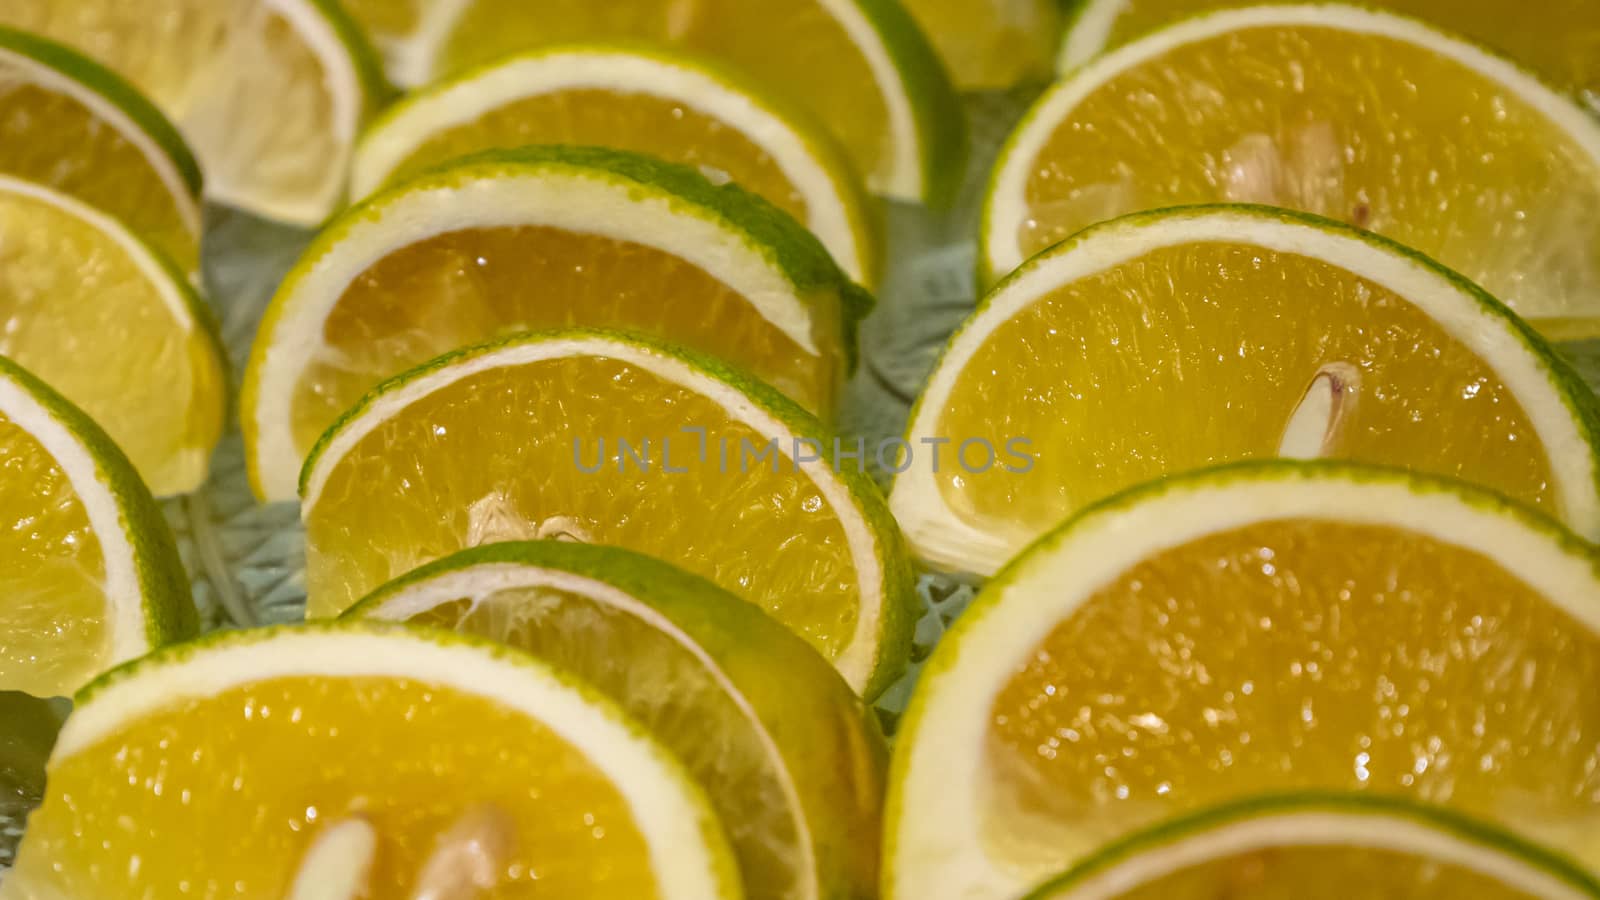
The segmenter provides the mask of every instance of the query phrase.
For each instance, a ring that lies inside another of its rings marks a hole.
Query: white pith
[[[1267,521],[1308,519],[1404,530],[1483,556],[1573,617],[1582,626],[1600,635],[1600,580],[1593,561],[1501,510],[1481,508],[1460,495],[1419,490],[1401,476],[1363,481],[1348,477],[1295,474],[1222,475],[1137,502],[1097,512],[1035,546],[988,589],[936,653],[899,742],[902,754],[887,820],[892,823],[891,896],[993,900],[1018,896],[1029,888],[1027,876],[987,855],[977,831],[984,815],[981,784],[994,699],[1046,635],[1099,590],[1145,559],[1204,537]],[[1084,846],[1062,848],[1066,863],[1094,851],[1087,836]],[[1053,873],[1037,872],[1035,882]]]
[[[1048,900],[1111,900],[1175,872],[1219,859],[1269,849],[1311,847],[1345,847],[1406,854],[1471,871],[1526,894],[1550,900],[1580,900],[1589,895],[1519,857],[1488,843],[1474,841],[1416,819],[1378,813],[1307,808],[1303,811],[1271,813],[1184,833],[1077,881],[1061,891],[1050,895]]]
[[[688,106],[748,138],[771,157],[787,180],[796,187],[807,203],[809,229],[820,239],[855,282],[866,282],[868,250],[855,235],[847,191],[811,149],[812,141],[753,96],[704,71],[683,62],[619,50],[576,50],[525,56],[495,66],[472,77],[409,100],[367,133],[357,147],[352,178],[352,196],[364,197],[376,191],[406,159],[441,132],[472,123],[488,113],[522,99],[580,89],[601,89],[623,94],[643,94]]]
[[[318,61],[324,75],[323,83],[330,98],[331,121],[326,123],[324,131],[334,134],[342,151],[338,158],[326,161],[327,180],[317,195],[291,198],[263,195],[253,186],[227,183],[226,176],[227,166],[212,166],[207,169],[207,196],[216,202],[249,210],[286,223],[309,227],[319,225],[338,205],[344,193],[349,158],[365,109],[365,89],[355,61],[336,29],[309,0],[262,0],[264,5],[280,15],[294,30]]]
[[[171,196],[185,228],[199,243],[201,228],[201,213],[199,201],[191,190],[178,165],[163,147],[119,106],[83,83],[75,80],[57,70],[23,54],[0,48],[0,64],[22,70],[30,81],[46,89],[71,98],[85,107],[98,119],[107,123],[125,140],[134,146],[151,167]]]
[[[430,371],[375,397],[355,418],[346,421],[318,455],[307,480],[302,507],[302,521],[311,522],[321,493],[333,470],[367,435],[423,397],[485,371],[573,357],[601,357],[624,362],[691,391],[717,404],[731,419],[747,426],[761,436],[779,439],[779,456],[791,458],[794,436],[787,427],[734,386],[704,374],[676,359],[635,344],[598,337],[573,337],[514,344]],[[834,478],[828,467],[797,465],[835,512],[847,541],[858,578],[859,606],[855,633],[833,665],[859,694],[868,682],[878,662],[878,643],[883,624],[884,578],[876,536],[861,515],[848,487]]]
[[[622,795],[645,842],[663,897],[672,900],[704,900],[728,895],[717,848],[708,846],[702,825],[712,814],[669,756],[631,728],[620,715],[590,699],[531,658],[515,662],[489,654],[471,644],[446,644],[395,633],[379,634],[322,630],[282,633],[263,640],[232,641],[198,648],[186,657],[148,667],[101,690],[73,713],[61,733],[51,759],[58,764],[146,718],[185,702],[212,698],[233,688],[275,680],[305,678],[339,679],[390,678],[441,686],[490,701],[546,725],[603,773]]]
[[[1129,0],[1087,0],[1070,25],[1064,37],[1057,60],[1057,73],[1066,74],[1092,60],[1103,51],[1117,19],[1127,7]]]
[[[1600,121],[1514,64],[1412,19],[1362,8],[1333,5],[1290,5],[1230,9],[1197,17],[1152,33],[1093,60],[1059,82],[1035,104],[1001,155],[986,204],[982,254],[991,277],[1000,278],[1022,264],[1027,256],[1020,247],[1019,225],[1027,214],[1026,187],[1040,152],[1059,127],[1085,99],[1114,78],[1180,47],[1243,29],[1280,26],[1318,27],[1403,41],[1460,64],[1500,86],[1566,133],[1574,145],[1600,169]],[[1116,15],[1115,0],[1085,9],[1084,17]],[[1098,19],[1086,18],[1074,30],[1099,28]]]
[[[1079,241],[1042,254],[990,296],[953,339],[927,386],[907,433],[917,437],[936,435],[955,386],[972,357],[1005,322],[1066,284],[1104,272],[1163,247],[1209,243],[1247,244],[1324,261],[1383,287],[1410,302],[1485,362],[1515,395],[1547,451],[1562,518],[1576,531],[1590,539],[1600,538],[1600,500],[1594,454],[1578,416],[1567,406],[1540,358],[1505,317],[1495,315],[1441,273],[1411,257],[1356,235],[1248,211],[1181,212],[1102,226]],[[916,554],[940,568],[989,575],[1027,543],[1003,537],[962,520],[947,504],[931,469],[915,466],[897,478],[889,503]]]
[[[37,440],[64,473],[84,509],[91,529],[100,544],[105,574],[106,630],[109,637],[109,655],[98,668],[104,668],[142,655],[150,649],[147,631],[145,599],[138,577],[137,553],[125,529],[131,527],[131,516],[126,514],[118,497],[101,478],[99,467],[87,444],[20,383],[0,375],[0,414]]]
[[[416,243],[463,229],[526,226],[544,226],[649,246],[693,264],[746,299],[759,314],[808,353],[819,354],[811,329],[811,313],[784,271],[745,233],[675,195],[598,172],[554,164],[460,180],[453,172],[425,182],[415,182],[364,210],[357,219],[324,243],[285,282],[271,306],[282,311],[269,331],[260,335],[259,383],[254,410],[258,438],[251,450],[266,500],[287,500],[296,497],[299,470],[309,448],[297,446],[291,426],[294,391],[307,366],[325,349],[324,324],[350,285],[377,262]]]
[[[914,202],[923,199],[926,184],[920,134],[907,87],[886,42],[856,0],[811,0],[836,20],[872,70],[878,93],[886,106],[892,149],[887,171],[862,173],[875,192]],[[422,21],[412,38],[396,51],[393,78],[404,87],[415,87],[436,81],[447,73],[438,71],[438,57],[473,0],[436,0],[424,13]]]
[[[699,644],[666,616],[617,587],[580,574],[524,564],[503,562],[479,564],[411,584],[384,598],[382,603],[365,614],[367,618],[404,622],[446,603],[469,599],[477,603],[499,591],[527,588],[548,588],[582,596],[622,612],[656,630],[693,657],[734,704],[758,738],[782,788],[798,841],[800,857],[793,866],[805,897],[818,898],[815,852],[800,799],[780,750],[746,697]]]
[[[0,193],[20,196],[52,207],[71,217],[79,220],[108,239],[124,253],[133,266],[155,290],[183,335],[191,334],[197,325],[181,287],[149,246],[113,217],[77,199],[37,184],[9,176],[0,175]],[[76,266],[77,260],[61,260],[63,265]]]

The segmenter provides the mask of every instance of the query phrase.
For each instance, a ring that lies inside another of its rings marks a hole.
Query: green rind
[[[387,80],[378,51],[373,47],[364,30],[336,0],[306,0],[309,6],[316,11],[332,30],[351,58],[361,85],[364,101],[364,119],[374,116],[399,93]]]
[[[203,188],[203,175],[198,163],[181,134],[164,113],[126,80],[93,60],[65,46],[30,33],[0,25],[0,48],[15,52],[55,71],[62,76],[85,86],[88,90],[101,96],[120,110],[168,156],[183,179],[192,197],[198,200]]]
[[[230,648],[268,642],[280,636],[312,633],[323,634],[354,633],[392,637],[399,643],[410,641],[465,648],[509,665],[534,672],[577,694],[587,705],[601,710],[607,719],[624,728],[646,747],[689,788],[686,794],[697,802],[699,818],[695,825],[712,857],[722,900],[735,900],[739,895],[739,875],[723,829],[703,794],[678,761],[617,705],[585,682],[533,657],[492,641],[446,631],[372,622],[337,621],[333,622],[272,626],[243,630],[215,632],[198,639],[159,650],[108,671],[84,687],[74,698],[75,708],[83,710],[111,688],[169,663],[183,662],[198,654],[226,652]]]
[[[952,333],[932,371],[941,369],[960,338],[988,309],[994,298],[1055,256],[1070,252],[1098,237],[1162,221],[1226,214],[1305,226],[1355,240],[1418,265],[1439,276],[1485,312],[1502,321],[1535,357],[1574,420],[1589,449],[1591,482],[1596,495],[1600,497],[1600,398],[1553,345],[1501,301],[1461,274],[1423,254],[1387,237],[1313,214],[1269,206],[1242,204],[1208,204],[1164,208],[1137,212],[1090,226],[1034,255],[985,294],[967,319]],[[913,404],[908,427],[914,428],[922,412],[924,394]],[[1295,254],[1321,260],[1305,251]]]
[[[387,128],[410,109],[500,69],[530,61],[578,54],[629,55],[651,60],[657,64],[693,72],[744,98],[754,107],[785,123],[828,175],[843,203],[851,230],[862,253],[868,284],[876,284],[881,266],[882,240],[869,214],[871,200],[852,161],[814,114],[764,90],[761,85],[715,58],[691,55],[655,44],[620,40],[612,41],[590,41],[539,48],[468,69],[458,75],[411,92],[379,115],[356,143],[358,147]],[[870,305],[859,314],[863,317],[870,309]]]
[[[191,638],[199,633],[199,619],[176,543],[161,509],[130,462],[109,436],[88,416],[31,373],[5,357],[0,357],[0,377],[12,382],[38,402],[60,426],[69,431],[95,462],[97,486],[73,485],[80,494],[99,488],[110,493],[119,511],[123,531],[131,550],[144,613],[146,640],[153,649]]]
[[[518,334],[456,350],[385,381],[347,411],[317,440],[300,471],[299,492],[304,499],[312,475],[327,448],[345,429],[366,415],[385,395],[416,380],[507,348],[567,340],[598,339],[644,349],[655,355],[676,360],[704,377],[732,388],[789,429],[791,436],[811,437],[822,450],[818,468],[824,465],[849,493],[857,511],[875,538],[880,563],[883,569],[881,622],[873,671],[862,691],[870,701],[891,685],[909,666],[913,627],[920,610],[914,589],[915,579],[899,528],[889,511],[880,491],[865,473],[838,464],[833,434],[817,419],[775,389],[714,358],[643,335],[617,331],[576,328]]]
[[[1329,792],[1297,792],[1253,797],[1213,807],[1162,822],[1148,830],[1114,842],[1071,869],[1036,889],[1026,900],[1068,900],[1080,882],[1106,873],[1145,854],[1158,853],[1172,843],[1240,823],[1306,813],[1327,813],[1378,820],[1383,819],[1421,826],[1460,843],[1474,845],[1481,850],[1514,858],[1523,865],[1558,880],[1579,893],[1600,899],[1600,882],[1566,858],[1509,832],[1440,807],[1428,806],[1385,795]]]
[[[1415,495],[1445,494],[1545,536],[1564,553],[1586,561],[1595,578],[1595,596],[1600,598],[1600,550],[1544,514],[1485,488],[1449,478],[1399,468],[1325,460],[1276,460],[1243,461],[1179,474],[1138,485],[1084,507],[1031,543],[993,576],[943,638],[926,663],[896,735],[899,747],[913,746],[923,725],[931,683],[950,674],[961,658],[963,638],[1004,602],[1005,589],[1017,582],[1035,555],[1048,552],[1078,533],[1095,530],[1104,517],[1169,494],[1236,483],[1335,481],[1356,485],[1376,482],[1407,487]],[[884,891],[891,894],[903,803],[899,786],[906,783],[910,754],[902,750],[891,756],[888,799],[885,807]]]
[[[856,5],[879,35],[902,80],[918,131],[919,149],[923,167],[924,201],[934,208],[946,208],[954,202],[962,182],[968,151],[968,135],[965,114],[953,81],[936,51],[910,13],[896,0],[855,0]]]
[[[343,614],[340,619],[388,619],[382,608],[397,596],[437,578],[484,565],[514,565],[567,572],[619,590],[667,618],[708,655],[754,713],[780,755],[784,775],[795,787],[816,859],[820,898],[864,896],[876,881],[876,849],[859,835],[878,832],[877,816],[860,810],[853,771],[839,771],[840,760],[854,760],[865,750],[872,761],[871,787],[876,802],[887,763],[887,749],[875,718],[827,662],[811,646],[756,607],[708,581],[662,561],[624,548],[554,541],[491,544],[465,550],[426,565],[383,586]]]

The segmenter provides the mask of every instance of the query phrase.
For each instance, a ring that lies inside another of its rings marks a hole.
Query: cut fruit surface
[[[357,897],[456,897],[464,886],[490,897],[621,896],[658,900],[738,898],[737,878],[725,840],[704,798],[671,756],[593,689],[523,654],[448,633],[352,623],[227,633],[147,657],[97,681],[81,694],[50,759],[46,801],[32,817],[14,868],[0,888],[5,898],[179,896],[199,885],[251,897],[289,897],[291,886],[355,884]],[[249,842],[218,823],[252,823]]]
[[[637,338],[573,330],[525,336],[447,356],[391,381],[367,397],[322,439],[302,474],[302,515],[307,531],[308,615],[336,615],[388,580],[465,547],[507,540],[562,537],[641,551],[700,575],[769,612],[820,650],[858,691],[874,694],[896,676],[909,654],[910,576],[898,535],[875,487],[851,462],[834,467],[837,449],[817,421],[769,389],[713,363]]]
[[[199,168],[177,131],[154,106],[116,75],[70,49],[21,32],[0,27],[0,172],[50,187],[112,214],[190,273],[198,272],[201,222]]]
[[[736,186],[715,186],[696,172],[633,154],[595,148],[545,147],[482,155],[406,183],[345,214],[316,240],[273,298],[256,341],[243,386],[242,416],[252,481],[261,497],[292,498],[300,465],[316,438],[362,395],[389,377],[461,346],[520,331],[575,325],[643,330],[718,356],[772,384],[811,410],[830,412],[854,353],[856,322],[872,299],[843,274],[819,242],[785,214]]]
[[[67,196],[22,180],[0,176],[0,241],[5,247],[5,263],[0,268],[0,320],[7,324],[0,338],[0,352],[34,372],[91,416],[129,457],[158,497],[192,490],[204,481],[212,449],[220,436],[226,408],[224,359],[201,302],[176,269],[109,216]]]
[[[419,86],[522,51],[565,44],[622,40],[677,47],[728,64],[785,101],[815,114],[844,146],[874,191],[902,200],[940,199],[954,189],[963,160],[962,112],[942,65],[911,17],[893,0],[799,0],[778,4],[759,4],[738,0],[614,0],[600,5],[586,0],[428,0],[420,5],[412,37],[403,47],[391,43],[390,74],[400,85]]]
[[[1219,201],[1261,203],[1324,215],[1384,234],[1448,265],[1491,291],[1555,340],[1600,335],[1600,224],[1591,213],[1600,203],[1600,119],[1497,56],[1402,17],[1337,5],[1257,7],[1212,13],[1151,34],[1075,72],[1038,102],[1003,150],[986,201],[982,259],[990,281],[1009,273],[1027,257],[1093,223],[1140,210]]]
[[[1278,461],[1236,465],[1150,484],[1095,507],[1043,538],[989,583],[929,660],[900,732],[891,771],[886,867],[890,899],[1012,897],[1112,840],[1179,813],[1254,794],[1304,790],[1349,790],[1406,796],[1492,821],[1600,869],[1600,709],[1591,698],[1600,669],[1600,556],[1579,538],[1525,508],[1460,483],[1344,464]]]
[[[1600,109],[1600,7],[1587,0],[1544,0],[1535,16],[1501,0],[1375,0],[1367,5],[1422,19],[1495,49],[1535,72],[1556,88],[1582,97]],[[1107,49],[1118,47],[1161,27],[1208,10],[1252,5],[1238,0],[1088,0],[1082,4],[1069,29],[1061,51],[1060,66],[1063,73],[1087,63]]]
[[[1416,900],[1454,900],[1463,896],[1488,900],[1576,900],[1600,897],[1600,882],[1566,860],[1500,829],[1435,808],[1391,797],[1338,793],[1272,796],[1229,803],[1162,824],[1097,852],[1091,859],[1031,894],[1027,900],[1101,900],[1147,898],[1186,900],[1224,896],[1238,900],[1296,897],[1302,900],[1333,900],[1352,897],[1402,896]]]
[[[198,620],[173,540],[161,512],[127,460],[98,426],[39,380],[10,361],[0,357],[0,506],[0,554],[7,562],[0,575],[0,691],[21,691],[39,697],[68,696],[99,672],[163,644],[194,635]]]
[[[988,90],[1008,88],[1023,82],[1044,82],[1050,80],[1062,25],[1062,3],[1058,0],[902,0],[907,9],[918,22],[942,58],[956,85],[965,90]]]
[[[878,262],[864,193],[845,158],[827,134],[804,113],[784,109],[761,96],[757,87],[693,59],[652,50],[597,47],[555,49],[514,57],[414,94],[390,110],[366,133],[358,147],[351,187],[358,197],[442,163],[479,151],[542,144],[600,146],[641,153],[697,169],[715,182],[732,182],[764,198],[810,228],[854,281],[872,285]]]
[[[952,340],[913,414],[907,440],[1015,446],[1029,458],[1020,465],[913,467],[897,477],[890,503],[916,552],[939,567],[988,574],[1065,516],[1114,492],[1167,474],[1224,462],[1264,457],[1333,458],[1404,466],[1480,483],[1542,508],[1588,538],[1600,537],[1600,469],[1594,396],[1545,343],[1484,292],[1410,250],[1326,220],[1259,207],[1203,207],[1135,215],[1098,226],[1034,259],[990,294]]]
[[[343,198],[351,147],[362,121],[381,92],[381,79],[359,34],[334,3],[323,0],[179,0],[175,2],[131,2],[127,0],[9,0],[0,11],[0,24],[36,33],[68,45],[101,62],[136,86],[175,122],[202,161],[209,198],[292,224],[313,226],[327,217]]]
[[[489,545],[461,552],[386,585],[345,615],[442,628],[488,637],[546,659],[597,687],[636,719],[681,760],[704,790],[728,831],[750,900],[815,900],[872,895],[878,877],[876,836],[886,753],[875,718],[815,650],[754,607],[708,582],[654,559],[613,547],[543,541]]]

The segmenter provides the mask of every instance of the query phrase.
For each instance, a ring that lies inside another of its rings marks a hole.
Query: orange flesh
[[[402,162],[388,180],[397,181],[432,166],[482,150],[544,144],[592,145],[641,153],[695,168],[718,183],[729,181],[759,195],[804,223],[809,219],[805,199],[770,155],[734,128],[681,102],[641,93],[620,94],[612,90],[570,88],[517,100],[488,112],[476,120],[436,133]]]
[[[173,195],[160,174],[141,151],[79,101],[31,82],[23,71],[9,64],[0,50],[0,172],[45,185],[114,215],[186,271],[197,271],[199,263],[199,238],[187,225]]]
[[[887,129],[888,113],[870,66],[859,53],[839,51],[854,45],[840,24],[815,0],[794,0],[780,4],[752,3],[747,0],[567,0],[477,0],[470,5],[443,50],[436,74],[455,72],[523,50],[567,43],[624,40],[671,44],[722,61],[742,71],[784,100],[814,113],[852,153],[859,170],[870,175],[887,173],[892,163],[892,147]]]
[[[1413,305],[1375,284],[1315,259],[1232,244],[1190,244],[1160,249],[1052,292],[999,327],[963,369],[935,431],[956,443],[982,437],[1000,451],[999,465],[977,474],[947,459],[937,475],[945,501],[962,519],[1023,543],[1077,509],[1136,483],[1212,464],[1278,455],[1287,427],[1320,372],[1341,375],[1340,419],[1318,455],[1331,458],[1403,465],[1485,484],[1560,515],[1549,459],[1518,401],[1490,367]],[[1036,463],[1024,474],[1007,471],[1025,464],[1003,452],[1012,438],[1027,438]],[[970,461],[979,468],[984,460],[975,448]]]
[[[1560,849],[1591,848],[1600,810],[1600,707],[1591,696],[1600,671],[1600,637],[1487,558],[1412,533],[1384,527],[1289,519],[1225,531],[1155,554],[1095,593],[1041,640],[994,702],[983,793],[991,854],[1028,870],[1049,870],[1101,840],[1173,814],[1256,793],[1304,789],[1349,789],[1401,794],[1513,826]]]
[[[31,822],[14,878],[82,897],[175,896],[283,898],[315,840],[341,822],[361,819],[376,830],[379,845],[370,881],[372,900],[406,900],[444,835],[469,818],[497,820],[510,849],[498,861],[496,886],[475,896],[491,898],[637,897],[646,900],[659,896],[644,842],[621,794],[584,756],[540,722],[453,688],[394,679],[290,678],[245,685],[158,712],[110,738],[51,764],[48,800]]]
[[[106,621],[104,556],[81,501],[61,468],[34,437],[0,414],[0,515],[0,579],[0,691],[16,690],[42,697],[69,695],[93,675],[96,667],[108,655],[110,639]]]
[[[1593,294],[1600,289],[1600,224],[1591,213],[1600,199],[1600,165],[1520,98],[1454,61],[1393,39],[1308,27],[1259,27],[1185,44],[1121,73],[1091,92],[1048,139],[1025,187],[1027,210],[1017,238],[1028,256],[1098,221],[1134,211],[1205,202],[1255,202],[1316,213],[1379,232],[1451,266],[1534,319],[1588,316]]]
[[[1600,105],[1600,8],[1590,0],[1541,0],[1536,16],[1514,3],[1497,0],[1370,0],[1366,5],[1422,19],[1501,51],[1534,71],[1559,90],[1588,95],[1591,101]],[[1116,47],[1159,27],[1206,10],[1247,5],[1226,0],[1119,0],[1119,12],[1108,46]]]
[[[383,259],[352,283],[324,324],[322,345],[296,386],[292,415],[296,444],[305,450],[346,410],[383,380],[452,350],[491,338],[529,330],[570,326],[617,328],[653,334],[722,358],[772,384],[807,408],[828,413],[843,376],[844,359],[832,349],[843,345],[838,297],[804,297],[813,312],[814,339],[824,352],[812,355],[760,315],[750,302],[696,266],[666,252],[638,244],[546,227],[525,226],[456,231],[408,246]]]
[[[959,87],[971,90],[1005,89],[1024,81],[1046,84],[1051,78],[1062,32],[1060,0],[905,0],[904,5],[920,24]]]
[[[760,606],[834,660],[854,634],[860,581],[838,516],[807,473],[791,462],[792,445],[761,462],[754,455],[768,442],[710,400],[630,364],[602,357],[569,357],[481,371],[414,401],[366,435],[333,467],[317,500],[306,510],[309,611],[312,616],[335,615],[390,579],[468,546],[506,540],[561,536],[637,550],[701,575]],[[683,427],[706,428],[706,459],[699,460],[700,438]],[[671,466],[684,472],[663,472],[664,442]],[[639,458],[649,458],[650,472],[640,472]]]

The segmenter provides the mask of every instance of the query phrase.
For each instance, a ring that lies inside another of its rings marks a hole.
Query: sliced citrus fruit
[[[1031,894],[1028,900],[1064,900],[1215,897],[1238,899],[1293,897],[1305,899],[1400,896],[1421,900],[1453,900],[1462,896],[1489,900],[1577,900],[1600,897],[1600,882],[1562,857],[1497,828],[1441,809],[1396,798],[1362,794],[1316,793],[1246,799],[1183,816],[1101,850],[1089,860]]]
[[[923,28],[959,87],[971,90],[1004,89],[1023,82],[1049,80],[1060,41],[1063,6],[1061,0],[902,0],[907,9]]]
[[[605,896],[679,900],[738,897],[737,877],[725,839],[703,796],[672,757],[594,689],[524,654],[445,632],[351,623],[228,632],[146,657],[97,681],[81,693],[50,757],[45,803],[35,812],[0,897],[176,897],[196,891],[240,896],[306,898],[491,896]],[[221,823],[248,825],[247,841]]]
[[[1600,556],[1580,539],[1526,508],[1466,485],[1393,470],[1320,462],[1247,463],[1158,482],[1099,505],[1043,538],[989,583],[931,657],[904,721],[891,771],[887,868],[890,898],[1012,897],[1112,839],[1175,814],[1251,794],[1298,790],[1352,790],[1399,794],[1498,822],[1595,867],[1600,863],[1600,709],[1591,696],[1600,670]]]
[[[846,159],[808,115],[773,103],[740,78],[690,58],[652,50],[592,46],[541,51],[508,59],[414,94],[385,113],[359,143],[351,182],[354,195],[364,197],[385,183],[407,178],[437,164],[483,150],[545,144],[602,146],[642,153],[695,168],[716,182],[731,182],[760,195],[808,227],[854,280],[871,285],[877,265],[877,252],[868,222],[867,200]]]
[[[0,510],[0,555],[8,562],[0,574],[0,691],[21,691],[40,697],[69,695],[102,670],[168,642],[194,635],[198,621],[173,539],[156,504],[123,455],[99,427],[42,382],[7,359],[0,357]]]
[[[0,23],[52,38],[95,58],[134,84],[175,122],[201,160],[210,198],[292,224],[315,225],[328,216],[343,198],[350,151],[361,123],[382,92],[381,78],[358,31],[331,0],[184,0],[153,2],[122,0],[8,0],[0,9]]]
[[[1500,0],[1372,0],[1368,5],[1423,19],[1503,52],[1540,75],[1553,86],[1600,104],[1600,8],[1588,0],[1544,0],[1536,15]],[[1087,0],[1079,5],[1062,47],[1060,65],[1062,72],[1081,66],[1111,47],[1118,47],[1163,26],[1207,10],[1252,5],[1248,0]]]
[[[343,215],[315,241],[282,285],[266,313],[245,375],[242,415],[253,485],[267,499],[293,498],[299,466],[316,438],[361,396],[386,378],[453,349],[503,334],[569,324],[646,330],[725,358],[825,415],[830,411],[854,352],[856,323],[872,300],[849,281],[814,237],[766,202],[733,186],[717,187],[696,172],[636,155],[595,148],[543,147],[483,155],[408,182]]]
[[[28,182],[0,175],[0,239],[6,254],[0,269],[0,352],[33,371],[94,418],[114,439],[158,496],[186,492],[203,483],[212,449],[220,436],[226,408],[224,358],[202,303],[175,268],[108,215],[67,196]]]
[[[116,75],[66,47],[20,32],[0,27],[0,172],[49,186],[114,215],[189,272],[198,272],[201,219],[199,197],[202,175],[179,133],[149,101]]]
[[[611,0],[603,5],[583,0],[427,0],[408,47],[392,57],[391,76],[402,85],[418,86],[521,51],[562,44],[623,40],[673,46],[727,63],[778,97],[818,116],[846,149],[875,192],[903,200],[943,199],[952,193],[960,177],[965,150],[962,111],[944,69],[913,19],[894,0],[796,0],[775,5],[744,0]]]
[[[1217,201],[1262,203],[1317,213],[1379,232],[1437,259],[1490,290],[1555,339],[1600,336],[1600,221],[1591,213],[1600,203],[1600,120],[1508,62],[1412,20],[1352,7],[1310,5],[1231,10],[1208,14],[1151,34],[1082,68],[1045,94],[1010,139],[992,178],[984,214],[982,263],[991,281],[1012,270],[1030,255],[1095,222],[1138,210]]]
[[[820,649],[856,690],[875,695],[904,667],[909,651],[910,578],[899,536],[858,451],[847,462],[819,423],[774,391],[717,363],[640,338],[598,332],[568,331],[526,335],[452,354],[390,381],[365,398],[322,438],[302,475],[302,518],[306,527],[309,616],[336,615],[388,580],[465,547],[504,540],[557,537],[627,547],[681,566],[758,605]]]
[[[896,479],[891,504],[915,551],[939,566],[988,574],[1070,512],[1126,487],[1167,474],[1221,462],[1272,456],[1328,457],[1407,466],[1477,482],[1538,505],[1589,538],[1600,537],[1600,428],[1593,394],[1538,336],[1482,291],[1419,255],[1375,236],[1323,220],[1263,207],[1204,207],[1140,214],[1098,226],[1031,261],[989,295],[952,340],[912,416],[909,439],[980,443],[959,464],[913,466]]]
[[[878,877],[876,836],[886,753],[875,717],[811,647],[747,602],[666,563],[618,548],[553,541],[494,544],[463,551],[392,582],[352,609],[345,616],[403,621],[489,637],[548,660],[588,682],[616,701],[684,762],[727,828],[750,900],[816,900],[874,895]]]

